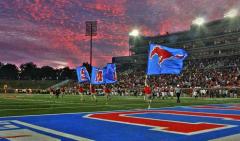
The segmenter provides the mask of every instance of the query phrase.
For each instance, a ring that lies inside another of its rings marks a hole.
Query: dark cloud
[[[154,35],[185,30],[189,28],[192,20],[197,16],[203,15],[209,20],[213,20],[221,18],[225,12],[231,8],[239,8],[240,0],[150,0],[90,0],[86,1],[80,0],[2,0],[0,3],[0,61],[19,64],[31,61],[35,62],[39,65],[50,65],[56,67],[69,65],[71,68],[89,60],[89,38],[85,36],[85,20],[97,20],[99,25],[98,32],[98,36],[94,37],[94,53],[95,57],[92,64],[100,66],[111,61],[112,56],[120,56],[128,54],[128,33],[133,27],[138,27],[144,35]]]

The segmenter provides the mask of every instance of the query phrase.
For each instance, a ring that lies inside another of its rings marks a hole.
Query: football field
[[[145,109],[148,105],[143,101],[143,97],[128,97],[114,96],[111,100],[106,103],[105,97],[101,96],[97,96],[98,102],[92,101],[90,96],[85,96],[85,101],[81,101],[79,95],[68,95],[58,99],[45,95],[0,95],[0,140],[20,141],[21,140],[43,140],[47,141],[58,140],[86,140],[109,141],[113,140],[136,141],[154,140],[152,141],[167,140],[173,141],[178,140],[217,140],[240,140],[240,99],[234,98],[216,98],[212,99],[206,98],[182,98],[180,104],[176,104],[176,99],[169,98],[164,100],[160,99],[154,99],[151,109]]]
[[[97,96],[97,102],[93,101],[90,96],[84,96],[84,101],[81,101],[79,95],[66,95],[62,97],[60,96],[57,100],[55,97],[51,97],[47,94],[43,95],[35,94],[30,95],[22,94],[0,94],[0,116],[10,116],[25,115],[46,114],[65,113],[84,112],[105,111],[120,110],[143,109],[147,108],[148,104],[144,101],[142,96],[137,97],[131,96],[114,96],[106,103],[106,98],[103,96]],[[200,98],[196,99],[192,98],[181,98],[181,103],[179,104],[176,103],[176,98],[173,99],[169,98],[164,100],[160,99],[154,99],[151,105],[151,108],[171,107],[176,106],[200,105],[213,104],[223,104],[240,103],[240,99],[236,98],[212,98],[214,99],[206,98]]]

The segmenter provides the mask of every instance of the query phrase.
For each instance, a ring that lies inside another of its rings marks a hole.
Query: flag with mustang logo
[[[182,49],[169,48],[169,47],[164,46],[156,44],[150,44],[149,52],[148,56],[148,60],[147,75],[169,74],[180,74],[182,69],[183,69],[183,62],[188,55],[186,51]]]
[[[90,77],[88,72],[86,68],[87,67],[81,66],[79,67],[77,67],[76,70],[78,81],[78,82],[82,83],[80,82],[89,82],[90,81]]]

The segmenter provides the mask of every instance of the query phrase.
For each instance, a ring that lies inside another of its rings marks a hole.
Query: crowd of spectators
[[[196,60],[186,61],[184,69],[180,75],[168,75],[148,76],[147,83],[153,87],[166,88],[168,89],[172,87],[176,87],[178,84],[182,88],[200,88],[204,89],[225,88],[240,88],[240,59],[239,55],[238,57],[220,58],[212,59]],[[141,92],[142,89],[145,83],[145,79],[146,75],[144,71],[132,71],[131,70],[118,74],[119,82],[113,86],[124,91],[130,90],[131,91],[136,91]]]
[[[132,70],[128,70],[124,72],[118,72],[118,82],[112,85],[106,85],[111,88],[112,94],[121,95],[141,95],[144,87],[146,83],[152,87],[153,93],[156,89],[160,94],[162,91],[166,91],[170,92],[172,88],[173,89],[178,85],[183,89],[192,90],[187,92],[193,94],[194,89],[199,89],[199,94],[201,90],[218,89],[218,92],[221,87],[221,92],[225,93],[227,89],[236,89],[240,90],[240,57],[232,57],[228,58],[222,58],[210,59],[185,61],[184,69],[180,75],[167,75],[148,76],[146,80],[146,73],[140,70],[136,71]],[[70,94],[77,93],[79,84],[77,83],[71,84],[65,88],[65,92]],[[86,94],[89,94],[89,84],[80,84],[84,89]],[[102,94],[103,85],[94,85],[99,94]]]

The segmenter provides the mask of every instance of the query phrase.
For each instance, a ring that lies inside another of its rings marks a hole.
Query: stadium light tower
[[[224,14],[224,18],[233,18],[237,16],[238,14],[238,10],[236,9],[231,9],[231,10]]]
[[[140,33],[138,29],[134,29],[130,32],[129,33],[129,56],[131,56],[131,49],[130,51],[132,44],[130,43],[132,40],[135,45],[135,39],[140,36]]]
[[[196,25],[201,26],[206,22],[204,18],[202,17],[197,17],[196,19],[192,21],[192,24]]]
[[[136,37],[140,35],[138,34],[140,34],[138,29],[136,29],[132,30],[129,34],[129,36],[131,36]]]

